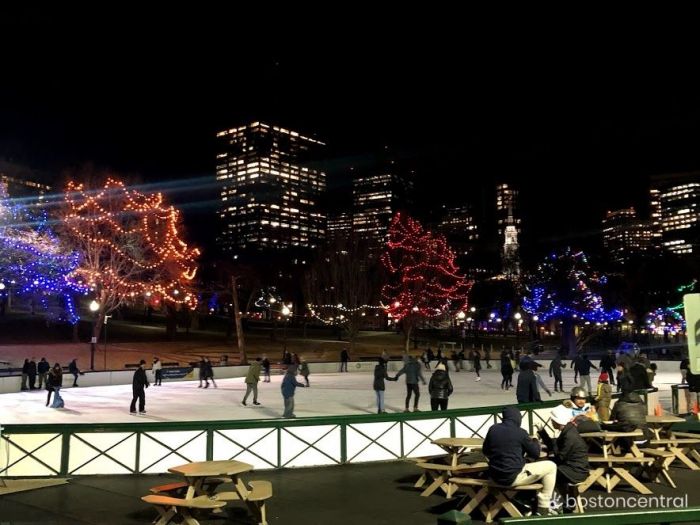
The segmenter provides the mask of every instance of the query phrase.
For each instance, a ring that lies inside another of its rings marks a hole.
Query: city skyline
[[[615,53],[571,47],[567,62],[540,52],[539,43],[510,34],[508,42],[518,42],[518,50],[494,50],[482,55],[463,55],[469,48],[446,40],[416,44],[408,34],[383,35],[371,31],[364,45],[343,45],[343,33],[327,38],[327,54],[312,53],[302,38],[289,40],[285,31],[275,26],[266,45],[235,52],[227,44],[230,34],[224,15],[238,14],[234,8],[223,8],[221,21],[210,12],[192,14],[192,25],[204,19],[211,27],[196,29],[186,44],[174,38],[188,17],[174,13],[169,28],[159,23],[161,12],[146,9],[138,20],[117,11],[99,27],[84,24],[94,13],[49,8],[23,10],[10,19],[1,41],[10,50],[20,36],[32,42],[9,54],[5,67],[9,80],[0,86],[0,157],[47,173],[59,180],[64,170],[90,163],[151,183],[178,187],[171,181],[204,181],[215,176],[216,132],[261,120],[317,138],[328,145],[322,168],[328,175],[328,188],[351,186],[352,181],[341,175],[348,167],[362,164],[385,146],[416,169],[417,214],[436,205],[458,206],[490,202],[493,185],[506,182],[518,186],[526,225],[518,241],[524,249],[545,250],[549,244],[597,242],[606,210],[633,207],[646,218],[651,175],[700,169],[700,97],[664,67],[663,61],[645,56],[627,57],[626,67],[618,71]],[[173,201],[186,204],[185,218],[217,206],[185,184]],[[665,74],[662,82],[640,82],[656,72]],[[129,39],[122,39],[122,27],[130,27]],[[85,41],[93,42],[91,53],[82,50]],[[249,32],[236,34],[242,43]]]

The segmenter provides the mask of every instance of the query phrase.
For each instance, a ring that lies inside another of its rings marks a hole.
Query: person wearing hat
[[[600,431],[600,426],[597,421],[598,417],[595,407],[588,402],[588,397],[583,387],[577,386],[572,389],[569,400],[566,400],[561,404],[568,409],[572,418],[574,418],[580,432],[591,432]]]
[[[612,397],[612,387],[609,383],[609,374],[605,371],[600,374],[597,387],[597,394],[595,399],[596,403],[595,405],[600,421],[608,421],[610,417],[610,408]]]
[[[520,367],[521,369],[518,375],[516,390],[516,398],[518,403],[542,402],[538,388],[537,376],[531,367],[534,361],[525,361],[520,363]]]
[[[588,448],[581,436],[569,409],[563,405],[559,405],[552,410],[550,416],[553,427],[560,432],[556,440],[550,440],[550,457],[557,466],[557,487],[560,494],[567,494],[567,485],[584,482],[588,477],[590,469],[588,459]]]
[[[534,461],[526,464],[525,457],[535,460],[539,459],[540,453],[540,445],[537,438],[531,438],[521,426],[522,416],[517,406],[506,406],[502,412],[502,422],[491,425],[484,441],[482,450],[489,462],[488,473],[489,477],[499,485],[508,486],[515,486],[531,484],[537,482],[541,483],[542,487],[537,494],[537,505],[539,514],[550,514],[550,502],[556,484],[557,466],[553,461]],[[532,371],[528,368],[519,374]]]
[[[435,411],[440,409],[442,410],[446,410],[448,405],[448,399],[453,391],[453,386],[444,364],[440,363],[436,367],[430,379],[428,387],[431,400],[431,410]]]

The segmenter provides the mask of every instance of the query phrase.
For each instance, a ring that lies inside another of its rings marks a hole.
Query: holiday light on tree
[[[678,310],[667,307],[665,308],[658,308],[645,316],[645,326],[647,330],[658,335],[675,335],[685,331],[686,327],[686,321]]]
[[[109,178],[102,189],[94,191],[74,182],[69,182],[66,190],[63,217],[66,238],[81,255],[80,266],[71,273],[70,278],[91,288],[100,307],[99,316],[103,317],[122,304],[142,300],[154,306],[164,303],[171,306],[180,305],[191,308],[196,306],[197,298],[191,287],[197,271],[196,261],[200,250],[190,248],[180,238],[180,214],[174,207],[165,205],[162,193],[144,194],[126,187],[122,182]]]
[[[553,253],[540,264],[526,287],[527,293],[523,300],[523,309],[531,315],[536,315],[541,323],[556,319],[562,322],[562,345],[568,348],[571,355],[576,352],[575,332],[574,327],[578,325],[604,324],[622,319],[624,313],[618,309],[606,309],[599,291],[607,282],[606,278],[591,271],[586,255],[582,252],[574,252],[568,248],[561,253]]]
[[[37,213],[22,204],[13,204],[6,192],[6,187],[0,183],[0,282],[7,291],[21,299],[26,299],[42,307],[50,318],[74,324],[79,320],[74,301],[74,295],[85,293],[86,288],[80,284],[71,282],[67,277],[78,267],[78,254],[65,251],[61,246],[54,232],[49,228],[46,213],[42,212]]]
[[[390,317],[403,325],[407,349],[411,331],[420,319],[442,317],[458,311],[465,311],[468,305],[467,299],[472,283],[461,274],[455,263],[455,254],[448,246],[443,236],[424,229],[419,222],[405,215],[397,213],[391,223],[386,252],[382,255],[381,260],[388,274],[388,281],[382,289],[382,295],[386,303],[386,310]]]

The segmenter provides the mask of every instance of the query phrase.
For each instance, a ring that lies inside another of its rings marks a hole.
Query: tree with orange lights
[[[397,213],[390,224],[387,249],[380,258],[388,274],[388,281],[381,291],[387,306],[387,311],[393,321],[401,324],[405,337],[405,348],[408,352],[410,334],[420,320],[443,317],[467,308],[467,297],[472,284],[464,275],[458,274],[459,270],[455,263],[455,254],[448,246],[443,236],[424,229],[419,222],[406,215]]]
[[[122,305],[143,301],[150,306],[157,307],[163,304],[173,312],[176,307],[195,308],[197,300],[191,286],[197,270],[198,249],[189,247],[181,238],[181,221],[179,211],[167,205],[161,193],[145,194],[125,186],[122,182],[109,177],[102,188],[89,188],[82,184],[71,181],[66,188],[64,205],[61,211],[63,226],[63,237],[70,246],[80,254],[80,264],[68,277],[75,282],[90,287],[98,306],[94,337],[98,337],[104,318]]]

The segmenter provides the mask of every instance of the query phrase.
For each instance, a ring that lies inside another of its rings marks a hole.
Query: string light
[[[123,182],[110,178],[99,192],[87,192],[82,185],[72,181],[67,184],[65,223],[74,238],[79,242],[84,256],[79,267],[70,274],[71,280],[84,282],[94,289],[109,290],[116,301],[149,294],[148,299],[154,304],[164,301],[195,308],[197,297],[187,289],[195,277],[197,269],[196,260],[200,253],[197,248],[191,248],[179,238],[180,214],[174,207],[165,205],[162,194],[145,194],[126,188]]]
[[[671,308],[667,307],[665,308],[659,308],[646,314],[645,319],[645,325],[649,331],[658,335],[663,335],[666,333],[675,334],[686,330],[686,322],[683,316],[677,311]]]
[[[431,318],[440,317],[450,312],[468,309],[467,297],[472,284],[465,276],[460,274],[455,263],[456,256],[447,244],[444,237],[423,228],[419,222],[398,212],[394,217],[390,226],[386,252],[381,256],[381,260],[389,275],[389,282],[382,288],[382,295],[388,305],[386,309],[397,322],[408,315]]]
[[[566,319],[573,323],[595,322],[597,326],[605,323],[617,321],[623,317],[623,312],[618,309],[605,310],[601,296],[594,290],[607,284],[607,277],[594,274],[588,275],[590,270],[586,256],[583,252],[574,253],[568,248],[561,254],[552,253],[539,265],[527,288],[527,294],[523,301],[523,310],[537,317],[542,323],[554,319],[562,320]]]

